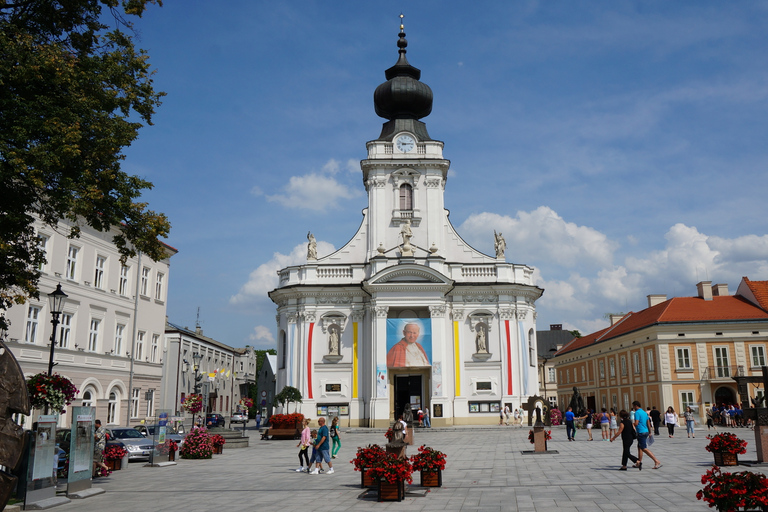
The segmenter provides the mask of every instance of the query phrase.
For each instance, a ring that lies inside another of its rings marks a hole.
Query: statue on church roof
[[[406,219],[401,225],[400,235],[402,236],[403,240],[403,244],[401,247],[401,256],[413,256],[413,249],[410,243],[410,241],[413,236],[411,228],[410,219]]]
[[[506,247],[506,243],[504,238],[501,232],[497,233],[494,229],[494,245],[497,258],[504,258]]]
[[[310,231],[307,236],[308,241],[307,260],[317,260],[317,245],[316,240],[314,236]]]

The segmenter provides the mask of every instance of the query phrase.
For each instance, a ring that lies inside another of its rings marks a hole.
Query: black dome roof
[[[421,71],[410,65],[406,57],[407,41],[405,37],[404,27],[401,23],[398,44],[399,59],[394,66],[386,70],[385,74],[387,81],[379,85],[374,92],[374,99],[375,111],[378,116],[389,120],[400,119],[420,119],[427,116],[432,112],[433,94],[429,86],[419,81]]]

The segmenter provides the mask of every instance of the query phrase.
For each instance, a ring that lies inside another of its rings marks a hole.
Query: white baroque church
[[[544,291],[532,283],[533,267],[506,262],[504,236],[495,233],[495,256],[484,255],[467,244],[452,227],[443,199],[450,163],[443,155],[443,142],[431,138],[422,119],[432,112],[432,90],[419,80],[421,72],[407,62],[405,33],[401,24],[398,62],[385,72],[387,81],[376,88],[374,95],[375,113],[386,120],[378,138],[367,143],[367,158],[360,163],[368,201],[359,230],[342,249],[318,259],[314,237],[309,235],[307,263],[279,270],[279,286],[268,295],[277,305],[277,391],[288,385],[300,389],[303,399],[297,410],[310,418],[339,416],[342,426],[386,427],[406,407],[428,409],[434,426],[496,423],[505,405],[516,409],[538,390],[535,302]]]

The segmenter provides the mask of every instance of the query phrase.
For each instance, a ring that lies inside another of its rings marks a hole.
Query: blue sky
[[[468,8],[466,2],[270,2],[233,0],[217,3],[188,0],[151,8],[137,24],[140,47],[148,50],[157,88],[168,93],[151,126],[143,128],[138,141],[126,151],[125,171],[150,179],[156,187],[144,196],[153,209],[167,213],[173,226],[168,243],[181,251],[172,260],[167,314],[172,322],[193,327],[198,306],[204,333],[232,346],[273,347],[275,307],[265,294],[277,284],[275,270],[304,260],[307,231],[315,233],[321,256],[342,245],[355,233],[367,202],[359,168],[367,141],[377,138],[383,121],[374,114],[372,93],[396,59],[399,12],[404,11],[409,60],[434,92],[433,113],[424,120],[433,139],[445,141],[444,156],[453,162],[444,197],[452,222],[464,239],[485,253],[493,253],[493,229],[505,233],[508,261],[532,266],[545,295],[537,302],[539,330],[554,322],[585,333],[607,326],[606,314],[645,308],[647,294],[694,295],[696,281],[725,282],[733,294],[741,276],[768,280],[768,172],[768,2],[620,2],[616,1],[484,2]]]

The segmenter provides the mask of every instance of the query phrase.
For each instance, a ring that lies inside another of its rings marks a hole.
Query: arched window
[[[411,184],[402,184],[399,189],[400,195],[400,210],[413,210],[413,190]]]
[[[534,345],[534,333],[533,329],[530,329],[528,335],[529,362],[529,366],[536,367],[536,353]]]
[[[118,395],[114,390],[109,393],[109,398],[107,416],[107,424],[117,424],[119,420],[118,416],[119,408],[119,402]]]
[[[286,336],[285,331],[281,331],[280,334],[280,369],[286,369],[287,353],[287,349]]]
[[[83,393],[82,398],[82,406],[85,407],[92,407],[94,406],[93,401],[93,396],[91,391],[86,389]]]

